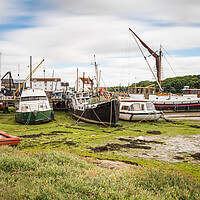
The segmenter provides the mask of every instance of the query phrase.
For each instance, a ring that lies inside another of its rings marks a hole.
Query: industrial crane
[[[43,63],[44,59],[39,63],[39,64],[27,77],[19,87],[15,92],[15,95],[18,91],[19,93],[20,88],[22,88],[25,83],[26,83],[33,73],[37,70],[39,66]]]

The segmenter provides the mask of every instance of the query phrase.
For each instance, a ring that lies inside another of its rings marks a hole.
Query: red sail
[[[134,36],[138,38],[138,39],[144,47],[148,50],[151,55],[155,57],[156,61],[157,76],[158,82],[161,83],[160,70],[161,70],[160,67],[160,59],[159,55],[155,54],[157,53],[155,52],[146,45],[130,28],[129,29],[132,33],[132,34],[136,35]]]

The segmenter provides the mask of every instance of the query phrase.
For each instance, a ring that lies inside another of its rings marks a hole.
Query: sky
[[[162,65],[162,79],[170,77],[200,74],[200,0],[139,0],[72,0],[5,0],[0,0],[0,42],[1,64],[1,77],[8,71],[11,71],[13,78],[25,79],[28,75],[29,71],[30,56],[33,56],[33,69],[44,59],[43,63],[34,74],[33,77],[57,77],[69,83],[72,88],[75,85],[77,68],[81,77],[85,71],[85,76],[95,78],[94,57],[95,54],[99,70],[101,71],[101,86],[115,86],[119,85],[126,86],[144,80],[155,80],[134,39],[129,30],[130,27],[152,50],[157,51],[161,44],[163,48]],[[140,46],[148,60],[152,69],[155,74],[155,61],[144,48]]]

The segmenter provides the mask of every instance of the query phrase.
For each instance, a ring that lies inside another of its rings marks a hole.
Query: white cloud
[[[25,78],[28,74],[29,56],[32,55],[35,62],[39,62],[44,58],[46,62],[36,72],[34,76],[43,76],[43,66],[46,68],[46,76],[52,77],[52,70],[55,69],[55,76],[60,77],[64,80],[74,84],[76,77],[76,68],[80,67],[80,76],[83,71],[90,76],[94,75],[94,69],[89,65],[96,53],[97,62],[101,63],[100,67],[104,81],[108,85],[116,85],[120,83],[126,85],[135,81],[135,76],[137,81],[147,79],[152,80],[152,76],[150,71],[146,65],[128,29],[130,26],[140,38],[154,50],[159,48],[160,42],[168,51],[184,49],[198,48],[200,43],[200,27],[196,26],[185,26],[186,23],[199,23],[198,11],[199,1],[193,1],[194,4],[183,1],[173,1],[173,5],[168,1],[162,1],[154,0],[153,2],[143,0],[139,3],[130,0],[120,1],[89,1],[69,1],[55,0],[51,2],[51,8],[57,7],[49,10],[44,8],[34,14],[34,18],[30,21],[30,28],[8,30],[1,33],[3,39],[0,40],[0,51],[2,54],[2,74],[11,71],[16,79],[18,71],[18,65],[20,65],[21,77]],[[175,69],[179,75],[199,73],[199,57],[176,57],[185,70]],[[14,6],[2,4],[5,8],[10,7],[9,12],[10,14],[13,8],[17,8],[13,15],[22,15],[27,12],[25,8],[19,8],[19,5]],[[179,26],[160,26],[152,25],[153,22],[160,23],[170,23],[179,24]],[[171,75],[168,70],[164,74],[165,78]],[[153,58],[151,61],[152,67],[155,66]],[[134,59],[125,58],[130,55]],[[6,18],[8,14],[1,14]],[[144,50],[147,56],[149,54]]]

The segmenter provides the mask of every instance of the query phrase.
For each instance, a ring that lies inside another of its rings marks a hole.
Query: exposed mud
[[[147,131],[147,134],[160,135],[161,135],[161,132],[159,131]]]
[[[24,138],[35,138],[43,136],[49,136],[56,135],[60,135],[55,132],[52,132],[48,134],[39,133],[39,134],[26,135],[20,136],[17,137]]]
[[[172,119],[166,119],[165,117],[165,121],[173,124],[178,125],[183,124],[183,123],[171,120]]]
[[[200,128],[200,126],[196,125],[188,125],[189,127],[196,128]]]
[[[64,139],[62,140],[56,141],[52,141],[44,143],[41,144],[46,144],[44,145],[49,144],[61,144],[61,143],[65,144],[69,146],[74,146],[77,144],[75,142],[71,141],[67,141]]]
[[[62,134],[58,134],[61,133],[72,133],[74,132],[64,131],[53,131],[48,134],[39,133],[39,134],[25,135],[19,136],[17,137],[24,138],[37,138],[42,136],[46,136],[59,135],[64,135]]]
[[[105,146],[90,147],[91,151],[98,153],[98,152],[113,151],[118,155],[122,156],[126,156],[130,158],[137,158],[154,159],[159,161],[180,162],[196,163],[200,163],[200,135],[181,135],[173,137],[168,136],[156,135],[146,135],[142,137],[142,141],[136,138],[126,137],[115,138],[119,140],[127,143],[124,144],[114,143],[103,145]]]
[[[149,141],[137,139],[136,140],[134,139],[127,138],[121,137],[117,139],[120,139],[118,140],[124,141],[128,141],[133,143],[144,144],[149,143],[162,144],[166,144],[163,142],[153,140],[149,140]]]
[[[77,127],[65,126],[65,128],[76,129],[81,130],[85,130],[87,129]]]
[[[196,154],[193,154],[190,156],[197,160],[200,160],[200,153],[194,153]]]
[[[52,133],[50,134],[58,133],[72,133],[74,132],[64,131],[53,131],[49,133]],[[59,134],[57,134],[57,135],[58,135]]]
[[[91,148],[92,151],[97,152],[110,151],[108,150],[112,151],[119,150],[123,148],[127,148],[142,149],[151,149],[151,147],[150,146],[146,146],[144,145],[145,143],[144,141],[134,140],[135,141],[130,141],[130,143],[124,144],[113,143],[109,144],[110,143],[106,144],[108,145],[102,146]]]
[[[144,150],[146,149],[141,149],[138,151],[131,151],[125,152],[126,156],[133,157],[137,157],[141,158],[152,159],[152,158],[160,161],[162,160],[172,162],[183,162],[196,163],[200,163],[200,135],[181,135],[173,137],[167,136],[156,135],[152,136],[143,136],[144,140],[145,143],[149,145],[152,149]],[[125,139],[121,139],[119,140],[130,141],[130,138],[126,138]],[[123,155],[125,153],[123,152],[118,152],[119,155]]]

